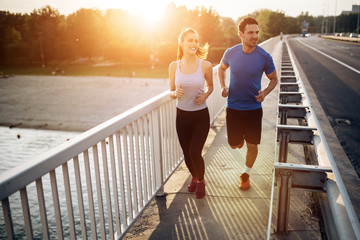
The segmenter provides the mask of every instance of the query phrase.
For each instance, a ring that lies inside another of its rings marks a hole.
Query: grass
[[[126,77],[130,77],[130,76],[142,78],[168,78],[168,66],[163,65],[159,65],[153,68],[147,64],[125,64],[103,65],[81,64],[73,64],[60,67],[57,67],[61,70],[53,74],[57,66],[35,67],[0,67],[0,74],[7,75],[53,75],[76,76],[105,76]],[[64,74],[60,73],[64,70]],[[134,76],[131,74],[134,72]]]

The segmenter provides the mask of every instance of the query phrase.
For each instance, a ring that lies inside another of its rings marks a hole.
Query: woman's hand
[[[200,93],[194,101],[195,103],[199,105],[203,105],[205,102],[207,98],[207,94],[203,93]]]
[[[179,84],[179,86],[175,91],[175,97],[180,98],[184,95],[184,89],[181,88],[181,84]]]

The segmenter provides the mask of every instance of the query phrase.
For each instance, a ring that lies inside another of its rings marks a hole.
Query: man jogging
[[[262,127],[262,118],[263,114],[262,107],[262,103],[267,95],[276,87],[278,80],[273,60],[271,56],[264,49],[257,45],[259,34],[259,26],[257,20],[247,17],[239,25],[239,35],[242,43],[226,50],[220,64],[218,71],[218,75],[223,97],[227,97],[226,119],[228,142],[232,149],[241,148],[246,140],[247,148],[245,167],[240,177],[240,189],[245,190],[250,189],[250,171],[254,164],[258,153],[258,144],[260,144]],[[270,81],[265,89],[261,89],[261,79],[264,71]],[[230,83],[228,88],[225,84],[225,71],[230,66]]]

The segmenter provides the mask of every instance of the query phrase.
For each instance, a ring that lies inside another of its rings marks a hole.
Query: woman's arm
[[[176,88],[175,81],[175,74],[177,66],[177,62],[175,61],[169,65],[169,74],[170,92],[170,96],[173,100],[174,99],[181,97],[184,93],[184,90],[183,90],[180,85],[179,88]]]
[[[206,88],[207,88],[205,92],[198,95],[196,100],[195,101],[198,105],[202,105],[210,95],[213,91],[213,71],[211,62],[205,61],[204,60],[202,68],[203,70],[206,83]]]

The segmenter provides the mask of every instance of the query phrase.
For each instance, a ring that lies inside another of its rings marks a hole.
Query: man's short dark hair
[[[255,19],[248,17],[244,19],[240,22],[239,27],[239,32],[240,30],[243,34],[244,33],[246,25],[250,25],[254,24],[259,25],[257,21]]]

